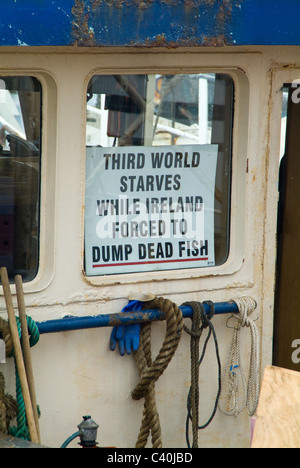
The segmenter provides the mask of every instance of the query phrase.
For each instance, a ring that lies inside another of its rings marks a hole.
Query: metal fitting
[[[96,440],[97,438],[97,430],[99,426],[91,417],[92,416],[86,415],[88,416],[83,416],[83,421],[77,426],[79,430],[80,443],[78,444],[85,448],[91,448],[96,446],[97,444]]]

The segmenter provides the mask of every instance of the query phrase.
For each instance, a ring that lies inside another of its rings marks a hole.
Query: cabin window
[[[87,276],[219,266],[225,263],[229,255],[230,239],[230,202],[232,134],[234,91],[233,79],[226,74],[204,74],[148,75],[96,75],[90,81],[87,91],[85,215],[85,271]]]
[[[41,103],[42,97],[41,86],[37,79],[27,76],[5,76],[0,78],[0,266],[7,267],[9,276],[12,280],[16,274],[22,275],[24,281],[30,281],[36,276],[38,268],[39,244],[39,209],[40,187],[41,135]]]

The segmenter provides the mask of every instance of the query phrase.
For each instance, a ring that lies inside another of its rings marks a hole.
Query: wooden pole
[[[11,333],[14,349],[15,358],[20,380],[21,387],[25,406],[25,410],[31,439],[31,442],[38,443],[38,438],[32,406],[29,389],[23,357],[15,314],[12,299],[7,271],[7,270],[4,266],[0,270],[0,274],[6,305]]]
[[[30,349],[28,327],[27,322],[26,311],[23,288],[22,279],[21,275],[17,275],[15,278],[15,281],[17,297],[19,313],[20,323],[21,321],[22,341],[22,345],[24,361],[27,378],[31,399],[35,421],[35,423],[39,441],[39,443],[41,442],[40,437],[39,423],[38,416],[36,394],[35,389],[33,369]]]

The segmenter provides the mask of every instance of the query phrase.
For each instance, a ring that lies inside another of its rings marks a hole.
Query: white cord
[[[259,397],[259,388],[260,384],[259,373],[260,356],[259,345],[259,336],[257,327],[253,319],[249,317],[256,308],[256,303],[251,297],[243,297],[232,300],[237,304],[239,310],[239,314],[233,314],[231,318],[236,319],[232,341],[229,350],[225,367],[222,374],[222,388],[219,402],[219,406],[223,413],[227,415],[236,416],[242,412],[246,407],[249,416],[253,416],[257,408]],[[249,369],[248,384],[246,381],[241,361],[240,342],[240,332],[243,327],[249,327],[251,336],[250,363]],[[240,383],[241,381],[243,392],[243,397],[240,402]]]

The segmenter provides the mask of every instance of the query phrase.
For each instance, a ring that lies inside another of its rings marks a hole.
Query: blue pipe
[[[106,314],[95,316],[76,317],[72,316],[67,316],[61,319],[50,320],[43,322],[36,322],[40,334],[52,333],[59,332],[104,327],[112,327],[120,325],[127,325],[152,321],[164,320],[164,314],[158,310],[145,310],[147,311],[135,312],[128,312],[113,314]],[[232,313],[238,313],[239,311],[235,302],[232,301],[228,302],[214,303],[216,315]],[[193,312],[191,306],[180,306],[184,318],[191,318]],[[203,303],[206,313],[209,313],[209,306]]]

